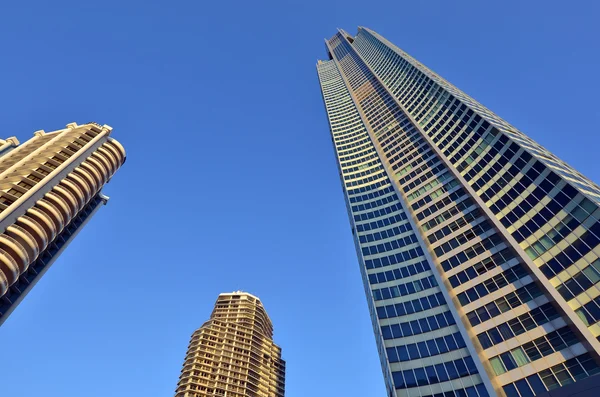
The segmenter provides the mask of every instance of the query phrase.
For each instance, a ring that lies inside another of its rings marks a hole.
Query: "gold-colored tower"
[[[193,333],[175,395],[179,397],[284,397],[285,363],[281,358],[281,350],[273,341],[273,326],[260,300],[251,294],[240,292],[220,294],[209,320]]]

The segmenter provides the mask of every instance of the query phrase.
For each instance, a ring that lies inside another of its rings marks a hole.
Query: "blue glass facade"
[[[472,396],[501,395],[530,396],[595,374],[598,370],[600,303],[600,223],[600,188],[455,87],[374,32],[361,27],[354,38],[342,30],[326,42],[330,60],[318,62],[317,69],[330,126],[386,384],[390,396]]]

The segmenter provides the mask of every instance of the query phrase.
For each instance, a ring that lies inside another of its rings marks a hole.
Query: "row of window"
[[[459,247],[462,247],[470,241],[478,237],[483,235],[491,230],[495,230],[492,224],[486,220],[483,221],[455,237],[451,238],[451,239],[435,248],[434,249],[435,254],[439,257],[445,254],[450,252]]]
[[[499,139],[491,146],[480,162],[472,168],[475,170],[483,169],[486,165],[491,164],[490,168],[471,183],[476,190],[488,186],[482,192],[482,197],[486,201],[498,194],[505,185],[502,181],[509,182],[516,180],[520,180],[525,187],[529,186],[538,176],[546,170],[545,166],[537,160],[530,164],[532,158],[531,154],[523,149],[517,144],[509,140],[505,135],[501,135]],[[492,183],[488,182],[494,178],[497,180]],[[499,154],[498,158],[493,158]],[[510,167],[505,168],[506,164]]]
[[[390,217],[371,222],[370,223],[358,224],[356,226],[357,231],[360,232],[368,231],[387,226],[400,222],[407,219],[406,213],[402,212],[397,214]]]
[[[344,150],[354,148],[369,143],[371,143],[370,138],[367,136],[363,138],[358,138],[361,139],[360,141],[347,144],[344,144],[339,146],[335,145],[340,155],[344,154],[346,154],[341,152]],[[339,145],[341,142],[337,144]]]
[[[586,326],[589,326],[594,324],[600,320],[600,296],[599,296],[584,305],[575,311],[578,316],[579,316]]]
[[[508,262],[516,257],[511,248],[506,248],[482,260],[464,270],[459,272],[454,275],[449,277],[448,279],[452,287],[457,287],[462,284],[479,276],[496,267]]]
[[[437,286],[437,283],[433,275],[424,278],[395,286],[373,290],[374,301],[389,299],[412,294]]]
[[[445,164],[439,164],[439,158],[435,157],[427,161],[420,167],[415,171],[411,172],[407,177],[401,178],[398,182],[403,185],[403,189],[406,193],[429,179],[439,172],[446,170]],[[422,175],[417,178],[411,182],[407,184],[406,183],[414,177],[421,171],[427,171]],[[438,165],[434,164],[438,163]]]
[[[486,349],[516,336],[522,334],[539,326],[547,323],[556,318],[560,317],[557,311],[551,303],[546,303],[527,312],[511,320],[510,320],[477,335],[479,341],[483,348]]]
[[[369,183],[384,177],[386,176],[385,172],[379,172],[381,173],[377,174],[362,179],[356,180],[350,182],[346,182],[345,184],[347,188],[365,184]]]
[[[564,327],[551,332],[521,346],[497,356],[490,358],[490,363],[496,375],[500,375],[515,368],[517,368],[573,345],[579,342],[575,334],[571,331],[569,327]]]
[[[600,369],[589,353],[584,354],[571,359],[523,379],[503,386],[504,391],[507,397],[532,397],[535,395],[567,385],[596,374],[600,372]]]
[[[494,234],[490,236],[468,248],[464,251],[457,254],[441,262],[441,265],[444,270],[447,271],[462,264],[475,257],[503,243],[503,241],[498,234]]]
[[[367,169],[369,167],[365,164],[364,166],[357,167],[359,172],[350,172],[347,170],[343,171],[344,176],[343,177],[344,180],[350,180],[358,178],[372,174],[378,171],[383,171],[383,167],[375,161],[373,161],[372,164],[377,166]],[[366,170],[364,171],[359,171],[361,170]]]
[[[407,195],[407,200],[411,201],[421,196],[429,191],[435,187],[441,184],[445,181],[452,178],[450,172],[445,172],[434,179],[420,188],[416,191],[412,193]],[[457,186],[457,184],[453,184],[451,180],[445,187],[444,192],[449,191],[452,187]],[[438,197],[436,196],[431,198]]]
[[[353,212],[368,210],[377,207],[393,202],[397,200],[397,196],[395,194],[388,196],[387,196],[372,202],[370,202],[353,206],[351,208]]]
[[[338,134],[336,133],[332,138],[336,146],[339,145],[343,145],[358,141],[359,140],[368,137],[366,130],[359,132]],[[350,112],[345,112],[341,113],[342,117],[357,117],[357,113],[353,111],[354,110],[349,108]]]
[[[393,250],[402,248],[406,246],[417,242],[417,237],[413,234],[404,237],[396,240],[371,246],[362,247],[362,252],[363,256],[372,255],[388,252]]]
[[[367,155],[373,154],[375,156],[376,151],[374,147],[370,147],[369,149],[363,152],[354,154],[347,156],[339,156],[339,159],[342,167],[347,167],[345,166],[353,165],[358,163],[362,163]],[[350,160],[354,160],[356,161],[348,161]],[[359,160],[355,160],[356,159],[361,159]]]
[[[536,213],[530,220],[526,222],[518,229],[512,233],[518,243],[522,242],[538,230],[551,219],[573,199],[577,194],[576,189],[569,185],[564,185],[562,189],[555,194],[553,198],[549,200],[545,207]],[[518,219],[524,215],[527,208],[527,212],[542,199],[537,197],[543,198],[544,194],[536,189],[534,192],[538,193],[538,197],[531,195],[523,202],[513,209],[513,215]],[[507,221],[511,219],[516,218],[507,218]],[[510,217],[512,215],[506,215]]]
[[[597,208],[591,201],[584,197],[563,219],[552,228],[550,229],[536,241],[532,242],[530,247],[526,248],[525,250],[532,260],[534,260],[565,238],[573,230],[585,221]]]
[[[347,133],[339,134],[340,133],[333,134],[333,138],[336,143],[349,138],[358,136],[359,135],[366,134],[366,133],[365,129],[363,131],[351,133]],[[338,113],[345,115],[348,115],[348,109],[352,112],[354,109],[353,103],[351,106],[349,106],[341,112]],[[333,112],[328,112],[328,114],[332,115],[336,114]]]
[[[356,196],[350,197],[349,198],[350,203],[352,204],[363,201],[369,200],[394,192],[394,188],[390,185],[386,187],[386,188],[360,196]]]
[[[563,298],[568,301],[595,285],[600,279],[600,272],[597,270],[600,265],[600,261],[598,259],[581,271],[572,276],[572,277],[556,288]]]
[[[408,361],[433,356],[466,347],[464,340],[458,331],[456,333],[420,342],[397,346],[398,347],[390,347],[386,349],[389,363]]]
[[[530,301],[543,294],[539,287],[534,283],[530,283],[512,292],[489,303],[482,307],[467,313],[467,318],[472,326],[475,326],[490,319],[517,307],[525,303]]]
[[[367,269],[372,269],[409,261],[409,260],[418,258],[423,255],[423,250],[419,245],[418,247],[402,252],[379,258],[365,260],[365,265]]]
[[[392,373],[396,389],[402,389],[420,386],[435,384],[471,375],[477,374],[478,372],[472,358],[469,356],[464,358],[448,362],[435,365],[395,372]]]
[[[378,137],[378,142],[383,149],[386,154],[393,146],[395,146],[402,141],[409,140],[413,140],[417,139],[418,135],[416,130],[412,126],[409,120],[403,115],[400,120],[397,120],[398,124],[395,127],[384,134]],[[410,126],[409,128],[405,130],[406,126]]]
[[[469,139],[457,154],[453,156],[452,161],[457,161],[459,158],[468,153],[469,155],[465,157],[461,163],[457,165],[457,169],[461,172],[470,166],[492,143],[499,134],[498,128],[492,127],[490,129],[490,124],[486,121],[484,121],[481,126],[473,134],[471,139]],[[484,156],[483,161],[490,156],[495,156],[498,152],[499,149],[491,148],[489,152]],[[519,146],[514,152],[518,151]],[[504,135],[500,135],[502,138]],[[482,138],[480,142],[479,138]]]
[[[450,194],[446,197],[424,209],[420,212],[416,213],[417,219],[422,220],[427,217],[445,208],[454,202],[456,202],[461,198],[468,199],[463,189],[460,188]],[[420,207],[413,205],[413,210],[417,211]]]
[[[426,171],[431,168],[436,167],[440,162],[439,158],[432,152],[427,156],[423,156],[419,159],[406,166],[396,173],[396,176],[400,178],[399,183],[403,185],[404,184],[416,176],[420,173]],[[413,168],[419,165],[419,164],[423,164],[417,168],[413,170]],[[403,177],[401,177],[409,172],[409,174]],[[409,171],[414,170],[411,172]]]
[[[379,188],[384,186],[389,185],[389,181],[386,179],[373,184],[368,185],[360,188],[352,189],[347,190],[348,195],[354,195],[368,192]]]
[[[490,397],[486,389],[484,384],[481,383],[476,385],[465,388],[456,389],[441,393],[437,393],[433,395],[422,395],[422,397]]]
[[[417,159],[416,164],[420,163],[425,158],[434,152],[429,145],[424,144],[413,152],[403,157],[401,155],[397,155],[393,157],[388,157],[389,163],[391,164],[394,171],[415,159]]]
[[[433,194],[427,196],[411,205],[412,209],[415,211],[424,206],[424,205],[433,201],[433,199],[439,197],[440,193],[435,194],[431,193]],[[449,198],[448,203],[454,201],[453,197],[458,198],[464,194],[464,189],[460,188],[450,194],[448,198]],[[444,186],[441,190],[445,190],[447,191],[456,186],[458,186],[457,180],[452,180]],[[445,206],[436,205],[437,209],[441,209]],[[441,200],[439,204],[444,200]],[[433,211],[429,213],[436,212]]]
[[[464,306],[498,290],[512,283],[528,274],[524,267],[519,263],[514,266],[474,286],[457,295],[460,304]]]
[[[512,157],[517,150],[510,146],[512,143],[506,135],[500,134],[498,140],[489,148],[488,153],[473,166],[471,170],[464,174],[465,179],[471,183],[477,191],[479,189],[484,185],[492,178],[499,174],[495,173],[487,173],[474,180],[472,179],[484,168],[490,164],[498,164],[502,167],[510,161],[510,157]],[[494,156],[502,152],[503,149],[509,150],[510,147],[510,150],[509,154],[500,156],[498,159],[494,159]]]
[[[377,307],[377,312],[378,318],[383,319],[403,316],[426,310],[446,304],[442,293],[438,291],[438,293],[424,297],[401,303]]]
[[[457,147],[460,139],[466,139],[466,141],[462,147],[449,159],[455,165],[459,159],[466,155],[469,151],[479,140],[483,136],[483,142],[479,142],[479,144],[461,163],[456,166],[457,170],[461,172],[477,158],[484,150],[488,146],[490,142],[498,132],[495,128],[492,128],[488,134],[485,134],[490,125],[486,120],[477,128],[477,123],[474,119],[467,126],[465,133],[460,134],[459,139],[454,143],[450,147],[445,153],[452,151]],[[470,137],[466,138],[471,129],[473,131]]]
[[[377,164],[381,164],[377,155],[371,154],[370,156],[351,162],[354,164],[348,164],[342,168],[342,172],[345,174],[354,172],[358,170],[366,168]],[[351,168],[343,168],[349,166]],[[360,165],[354,165],[358,163]]]
[[[385,340],[412,336],[446,327],[450,325],[454,325],[455,321],[450,311],[445,312],[408,322],[384,326],[381,327],[382,335]]]
[[[404,223],[397,226],[377,232],[363,235],[359,236],[360,243],[364,243],[371,242],[393,237],[407,232],[412,231],[412,229],[408,223]]]
[[[504,152],[499,159],[493,161],[489,170],[480,177],[477,181],[472,184],[475,190],[486,187],[480,194],[484,202],[499,194],[508,194],[512,188],[520,195],[526,192],[528,187],[546,169],[539,161],[535,160],[528,170],[529,160],[533,157],[527,152],[522,150],[518,157],[513,152],[512,146],[515,146],[514,150],[519,151],[519,146],[513,143]],[[502,188],[514,181],[519,181],[507,191],[501,192]],[[494,145],[488,154],[492,155],[497,150]],[[497,178],[494,182],[486,185],[491,178]],[[513,155],[517,158],[510,163],[510,159]],[[501,210],[505,207],[502,203],[498,208]],[[504,168],[505,164],[511,164],[507,169]]]
[[[600,243],[600,222],[597,222],[592,226],[578,238],[574,241],[568,247],[551,259],[544,265],[540,266],[540,270],[549,278],[553,277],[579,260],[586,255]]]
[[[355,165],[357,164],[361,164],[365,161],[378,157],[375,149],[376,148],[372,147],[362,153],[351,155],[352,156],[339,157],[340,163],[342,168]]]
[[[421,225],[423,231],[427,231],[446,221],[456,215],[460,212],[466,213],[473,213],[477,218],[481,213],[479,209],[475,209],[468,211],[466,210],[474,204],[471,198],[467,198],[454,206],[432,219],[428,221]],[[436,231],[434,238],[434,234],[428,236],[428,240],[431,242],[437,241],[440,237]],[[443,232],[442,237],[450,232],[450,228],[448,225],[448,233]],[[446,227],[445,227],[440,230],[446,230]]]
[[[354,215],[354,221],[356,222],[371,219],[389,214],[395,211],[403,210],[400,204],[396,204],[386,207],[370,212],[361,214]]]
[[[391,270],[382,272],[370,274],[368,275],[369,281],[371,285],[379,283],[387,282],[408,277],[410,276],[430,270],[430,264],[425,260],[404,267],[398,268]]]
[[[450,222],[436,232],[426,236],[430,243],[435,243],[435,242],[467,225],[468,223],[472,223],[483,214],[480,209],[475,207],[469,212],[465,213],[462,217]],[[444,222],[449,217],[453,216],[451,211],[449,210],[440,215],[425,224],[433,225],[437,225],[437,222]],[[458,213],[459,208],[468,206],[472,202],[471,199],[467,199],[451,209],[456,211],[454,214]],[[447,218],[445,214],[449,214]],[[425,225],[423,225],[423,229],[425,229]]]
[[[418,150],[418,148],[422,148],[423,146],[427,146],[423,137],[417,134],[413,128],[407,136],[409,144],[400,145],[401,141],[397,141],[392,145],[382,149],[388,158],[396,159],[394,158],[396,157],[404,159],[409,157],[407,155],[414,150]]]

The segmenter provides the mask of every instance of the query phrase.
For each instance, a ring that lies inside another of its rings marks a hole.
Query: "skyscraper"
[[[109,199],[101,194],[101,190],[125,160],[125,152],[120,143],[110,137],[111,127],[90,123],[82,125],[71,123],[64,129],[52,132],[37,131],[31,139],[21,145],[15,137],[0,141],[0,323],[1,325],[92,216]]]
[[[500,395],[528,397],[572,383],[598,373],[600,345],[600,245],[600,188],[561,160],[374,31],[361,27],[355,37],[341,30],[326,42],[328,60],[318,62],[317,69],[330,127],[383,372],[389,396],[482,397]]]
[[[281,350],[273,341],[273,326],[260,300],[251,294],[238,292],[220,294],[209,320],[193,333],[176,392],[176,397],[284,397],[285,363],[281,358]]]

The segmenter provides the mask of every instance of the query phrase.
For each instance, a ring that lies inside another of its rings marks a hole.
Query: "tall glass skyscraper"
[[[31,139],[21,145],[15,137],[0,141],[0,325],[5,320],[99,208],[108,202],[108,198],[100,191],[125,161],[126,155],[123,146],[110,136],[112,128],[94,123],[79,125],[71,123],[64,129],[52,132],[37,131]]]
[[[599,372],[600,332],[600,188],[528,137],[372,30],[362,27],[354,37],[342,30],[326,42],[329,60],[319,61],[317,67],[377,344],[389,396],[482,397],[490,396],[529,397],[581,380]]]

